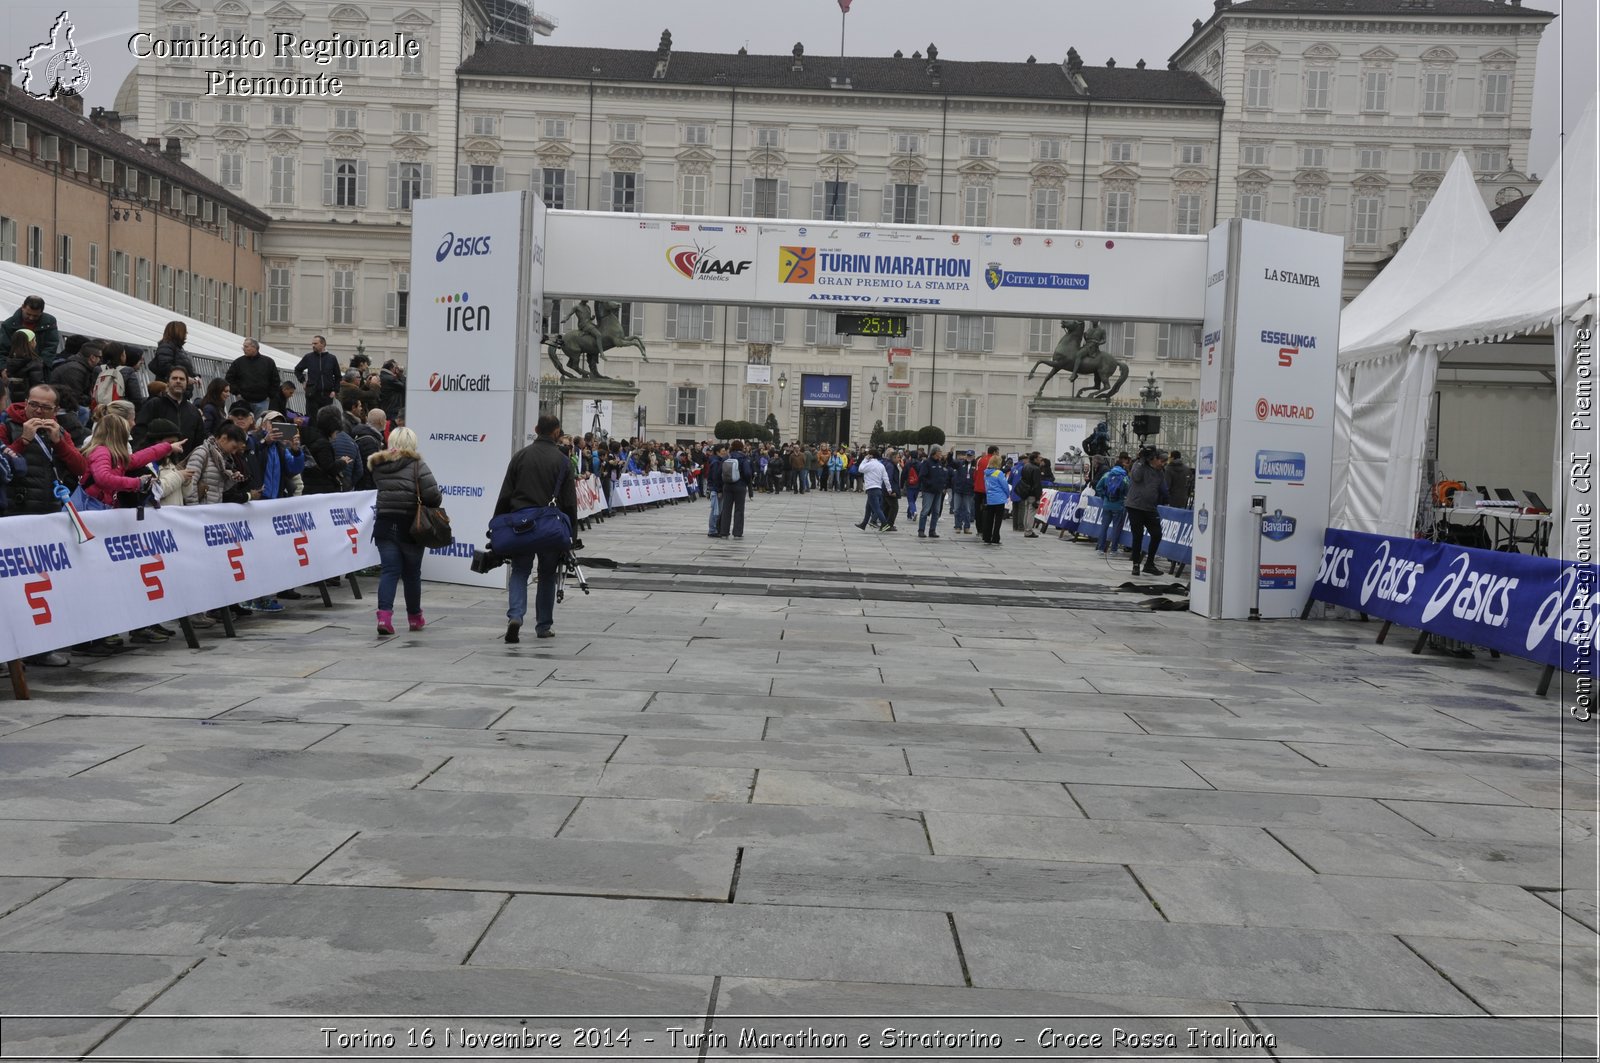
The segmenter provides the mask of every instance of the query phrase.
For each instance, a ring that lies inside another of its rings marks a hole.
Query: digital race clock
[[[854,313],[837,313],[835,331],[837,335],[880,337],[903,337],[908,335],[908,317],[903,315],[862,314]]]

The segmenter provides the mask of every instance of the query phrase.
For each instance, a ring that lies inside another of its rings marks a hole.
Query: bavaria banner
[[[0,661],[17,659],[261,597],[378,564],[378,552],[370,537],[376,493],[370,491],[315,495],[269,501],[146,509],[142,522],[136,510],[108,510],[80,514],[93,538],[79,544],[66,514],[5,518],[6,544],[0,548]]]
[[[1191,322],[1202,316],[1202,294],[1194,282],[1205,265],[1206,238],[1166,234],[977,229],[921,225],[870,224],[560,211],[548,214],[548,248],[561,268],[548,280],[550,298],[589,297],[602,292],[622,299],[788,306],[841,310],[876,308],[896,313],[934,309],[944,312]],[[595,246],[607,247],[607,255],[593,254]]]
[[[1593,636],[1600,619],[1600,567],[1590,564],[1328,528],[1311,597],[1401,625],[1535,661],[1568,672],[1598,676]]]
[[[530,315],[543,301],[543,203],[527,191],[418,200],[413,209],[410,288],[407,423],[419,436],[421,452],[444,490],[457,543],[426,554],[424,572],[426,579],[485,587],[504,587],[505,573],[476,574],[469,567],[472,546],[482,544],[509,458],[525,443]]]

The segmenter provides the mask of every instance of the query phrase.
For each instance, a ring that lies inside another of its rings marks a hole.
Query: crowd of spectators
[[[373,481],[368,459],[385,450],[393,429],[404,424],[405,370],[392,360],[376,372],[360,353],[343,369],[319,335],[294,372],[285,374],[251,337],[223,373],[204,380],[187,348],[187,328],[181,320],[168,323],[150,355],[135,343],[63,332],[39,296],[29,296],[0,326],[0,397],[9,397],[0,424],[0,517],[59,513],[58,484],[84,507],[102,508],[233,503],[371,488]],[[159,625],[71,648],[73,654],[95,657],[112,655],[131,643],[160,643],[177,634],[170,627]],[[231,606],[234,617],[284,609],[280,599],[304,597],[292,587],[274,596]],[[34,657],[30,663],[62,667],[72,660],[66,652]],[[222,619],[218,612],[192,619],[201,626]]]

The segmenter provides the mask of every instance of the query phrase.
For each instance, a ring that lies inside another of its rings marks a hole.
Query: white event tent
[[[1591,100],[1545,180],[1506,229],[1454,271],[1442,260],[1413,267],[1449,278],[1365,337],[1353,334],[1340,348],[1340,376],[1347,379],[1352,365],[1358,368],[1352,406],[1358,412],[1366,391],[1359,370],[1364,365],[1384,365],[1393,357],[1402,363],[1386,457],[1369,453],[1376,435],[1352,435],[1345,511],[1356,512],[1363,525],[1349,520],[1343,526],[1395,535],[1411,535],[1432,394],[1440,363],[1470,344],[1480,355],[1497,351],[1483,347],[1554,327],[1556,349],[1540,355],[1540,369],[1555,376],[1558,420],[1553,458],[1561,502],[1556,508],[1566,534],[1575,528],[1567,513],[1578,501],[1593,501],[1567,489],[1566,454],[1575,448],[1594,453],[1594,418],[1577,440],[1572,437],[1572,412],[1579,408],[1579,394],[1593,398],[1593,350],[1573,343],[1580,328],[1592,329],[1597,285],[1596,244],[1596,113]],[[1573,557],[1571,541],[1563,541],[1560,556]],[[1380,499],[1374,516],[1369,502]]]
[[[186,324],[188,332],[185,350],[203,376],[220,374],[242,352],[242,336],[72,275],[0,261],[0,317],[10,316],[26,296],[37,295],[45,300],[46,311],[56,317],[63,338],[74,333],[135,344],[152,353],[168,322],[178,319]],[[263,344],[260,350],[286,374],[290,374],[300,357]]]

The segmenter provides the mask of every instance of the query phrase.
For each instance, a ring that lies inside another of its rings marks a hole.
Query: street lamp
[[[364,342],[362,339],[358,338],[356,346],[356,353],[358,357],[364,356]]]
[[[780,373],[777,381],[780,392],[780,404],[784,403],[784,397],[788,383],[788,379],[786,373]]]
[[[878,379],[875,374],[869,379],[868,387],[871,394],[871,399],[869,402],[869,410],[875,407],[875,398],[880,386]]]
[[[636,417],[636,440],[642,442],[644,438],[647,415],[647,407],[641,405],[637,408]]]
[[[1162,394],[1162,390],[1152,369],[1145,385],[1139,393],[1145,404],[1146,408],[1155,408],[1158,404]]]

